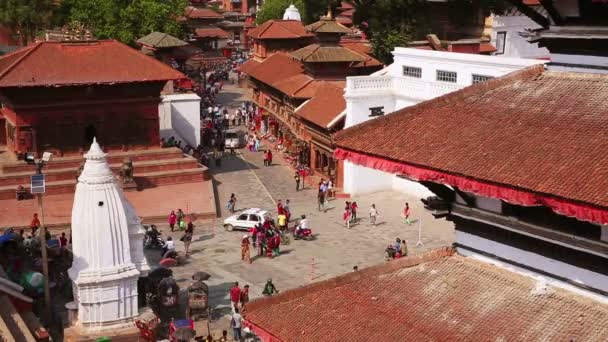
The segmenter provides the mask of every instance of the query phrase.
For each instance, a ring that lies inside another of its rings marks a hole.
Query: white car
[[[257,208],[249,208],[235,214],[229,217],[224,220],[224,228],[229,231],[238,230],[248,230],[253,227],[259,223],[263,223],[266,217],[271,218],[271,217],[268,211]]]

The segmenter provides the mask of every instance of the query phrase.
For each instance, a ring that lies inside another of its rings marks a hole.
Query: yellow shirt
[[[278,218],[277,216],[279,226],[284,226],[286,223],[286,215],[281,215],[283,214],[279,215],[278,214]]]

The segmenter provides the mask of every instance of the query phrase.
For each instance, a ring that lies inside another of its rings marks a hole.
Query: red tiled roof
[[[266,59],[256,67],[249,70],[248,75],[268,85],[273,86],[275,83],[293,76],[303,73],[303,68],[300,62],[297,61],[288,55],[283,53],[275,53]]]
[[[595,341],[608,341],[608,306],[604,304],[559,288],[549,286],[549,294],[535,294],[536,280],[489,264],[457,255],[449,247],[421,255],[403,258],[327,280],[250,302],[244,308],[245,325],[250,326],[261,335],[270,335],[283,342],[318,341],[328,342],[411,341]]]
[[[354,7],[351,3],[344,1],[342,1],[339,8],[342,9],[353,9]]]
[[[185,10],[186,17],[190,18],[191,19],[223,19],[222,15],[209,8],[199,8],[191,6],[187,6]]]
[[[285,94],[291,96],[298,92],[304,88],[310,83],[314,81],[311,77],[303,73],[279,80],[273,83],[273,87],[279,90]]]
[[[269,20],[249,31],[248,36],[255,39],[293,39],[314,37],[314,35],[306,31],[303,25],[300,21],[288,20]]]
[[[366,67],[379,66],[383,66],[382,62],[379,61],[371,56],[371,47],[369,44],[360,42],[350,42],[344,41],[339,43],[340,45],[349,49],[356,52],[361,55],[364,56],[365,60],[357,63],[352,66],[354,67]]]
[[[608,152],[608,137],[605,129],[608,125],[608,75],[598,75],[544,71],[544,66],[533,66],[500,78],[477,84],[455,92],[358,125],[337,133],[336,138],[337,145],[346,149],[386,159],[495,185],[563,199],[608,209]]]
[[[331,81],[315,80],[307,84],[303,87],[291,95],[291,97],[298,98],[308,99],[314,97],[317,93],[321,85],[325,83],[329,83],[341,88],[344,89],[345,85],[345,81]]]
[[[180,79],[186,77],[181,73],[157,60],[114,40],[107,40],[82,43],[58,42],[42,42],[30,45],[13,53],[0,57],[0,87],[17,87],[50,86],[88,84],[105,84],[156,81],[164,81]]]
[[[349,9],[339,13],[339,16],[350,17],[352,17],[354,14],[355,10],[353,9]]]
[[[337,22],[343,25],[348,26],[353,24],[353,22],[351,18],[343,17],[340,16],[336,18],[336,20]]]
[[[238,67],[238,70],[246,74],[248,74],[255,68],[259,65],[260,65],[260,62],[256,60],[252,59],[250,59],[245,62]]]
[[[229,38],[229,33],[220,28],[216,27],[211,27],[209,28],[199,28],[195,30],[196,37],[201,38],[221,38],[225,39]]]
[[[330,128],[329,125],[333,121],[346,109],[346,103],[344,99],[344,86],[341,87],[337,85],[327,82],[319,82],[321,83],[318,87],[315,96],[307,102],[302,107],[297,110],[296,114],[304,119],[324,128]]]

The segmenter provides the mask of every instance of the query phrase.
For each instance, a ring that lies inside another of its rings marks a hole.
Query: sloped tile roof
[[[86,84],[104,84],[175,80],[187,77],[171,67],[128,46],[113,40],[78,42],[41,42],[33,44],[9,54],[0,57],[0,87],[60,86]]]
[[[366,60],[366,57],[349,49],[339,46],[324,46],[317,44],[312,44],[292,52],[291,55],[295,58],[305,63],[310,62],[310,63],[321,62],[362,62]]]
[[[238,67],[238,70],[246,74],[248,74],[259,65],[260,65],[260,62],[256,60],[252,59],[250,59],[245,62]]]
[[[185,10],[186,17],[190,18],[191,19],[223,19],[222,15],[209,8],[202,8],[198,7],[188,6]]]
[[[327,82],[319,82],[322,83],[318,86],[316,94],[309,101],[296,111],[296,114],[304,119],[324,128],[330,128],[329,125],[335,119],[346,109],[346,103],[344,99],[344,86],[341,87],[335,84]]]
[[[306,30],[300,21],[290,20],[269,20],[249,31],[248,36],[255,39],[288,39],[309,38],[315,36],[307,31]]]
[[[332,84],[343,89],[345,86],[345,81],[333,81],[319,80],[315,80],[307,84],[303,87],[292,94],[291,93],[291,97],[304,99],[308,99],[314,97],[317,93],[319,89],[323,84],[327,83]]]
[[[195,33],[196,37],[201,38],[222,38],[224,39],[229,38],[229,33],[222,29],[218,27],[211,27],[207,28],[199,28],[195,30]]]
[[[536,294],[536,280],[480,261],[453,254],[453,250],[445,248],[422,255],[403,258],[327,280],[250,302],[244,308],[244,323],[275,337],[275,341],[293,342],[318,341],[329,342],[416,341],[608,341],[608,305],[550,286],[548,294]]]
[[[353,32],[352,30],[339,23],[335,20],[331,19],[323,19],[321,20],[306,26],[306,30],[316,33],[326,33],[345,34],[349,34]]]
[[[189,44],[177,38],[165,33],[159,32],[153,32],[137,40],[137,43],[147,46],[155,48],[165,48],[185,46]]]
[[[383,63],[378,60],[374,58],[370,55],[372,51],[371,47],[369,44],[361,42],[340,42],[340,45],[358,53],[365,57],[364,61],[354,64],[353,67],[366,67],[379,66],[383,66]]]
[[[608,130],[608,75],[543,71],[543,66],[534,66],[493,80],[486,81],[361,124],[337,133],[336,138],[337,145],[343,148],[394,161],[509,188],[540,194],[608,209]]]
[[[303,73],[303,68],[300,62],[296,61],[289,55],[282,53],[275,53],[266,59],[256,67],[249,70],[248,75],[271,86],[280,81]]]

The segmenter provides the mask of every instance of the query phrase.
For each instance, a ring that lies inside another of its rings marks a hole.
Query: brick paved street
[[[315,281],[326,279],[352,270],[353,266],[364,267],[384,262],[384,248],[397,237],[407,240],[410,253],[417,254],[429,249],[451,244],[453,240],[453,224],[444,220],[437,220],[424,210],[420,201],[395,192],[378,193],[352,199],[360,205],[359,215],[363,220],[349,229],[343,227],[341,221],[344,200],[332,200],[326,213],[318,211],[316,201],[316,185],[296,193],[292,169],[277,156],[270,167],[263,166],[262,154],[242,150],[235,156],[225,155],[221,168],[211,167],[218,194],[218,208],[222,217],[216,221],[197,222],[192,246],[193,254],[186,265],[174,268],[175,277],[183,288],[187,286],[192,273],[201,270],[210,273],[210,303],[215,309],[213,318],[218,318],[230,312],[227,291],[235,280],[242,285],[249,284],[252,298],[260,296],[265,281],[271,277],[279,290],[297,287]],[[310,218],[311,228],[317,236],[314,241],[292,241],[290,245],[282,246],[282,256],[272,259],[258,258],[250,266],[240,262],[240,241],[244,232],[228,232],[223,229],[222,220],[228,216],[226,204],[231,193],[235,193],[238,199],[237,208],[258,207],[271,210],[276,217],[275,201],[279,199],[290,199],[292,213],[297,216],[304,214]],[[423,248],[415,248],[418,237],[418,223],[406,226],[400,215],[404,201],[410,202],[413,216],[421,220]],[[239,105],[243,90],[230,85],[220,95],[220,101],[228,99],[233,106]],[[366,213],[372,203],[376,204],[381,216],[379,225],[375,227],[367,226]],[[230,327],[226,317],[211,322],[212,330],[217,332]],[[206,324],[199,322],[198,334],[206,333]],[[158,260],[157,252],[152,252],[149,259]],[[179,239],[182,233],[173,233],[174,239]],[[169,227],[161,227],[166,236]],[[178,251],[184,246],[178,242]]]

